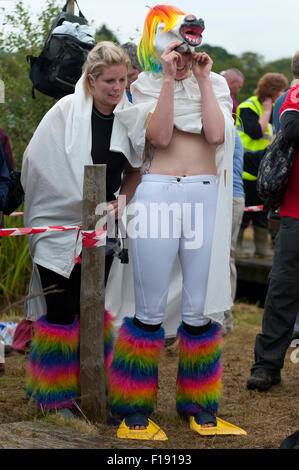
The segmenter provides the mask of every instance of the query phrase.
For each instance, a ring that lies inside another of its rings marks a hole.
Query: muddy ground
[[[162,354],[159,369],[159,387],[157,408],[152,417],[166,432],[168,440],[164,442],[150,442],[132,441],[127,444],[130,449],[135,442],[137,449],[146,444],[146,448],[157,449],[278,449],[282,441],[289,435],[299,429],[299,407],[298,400],[299,378],[299,362],[292,361],[295,349],[289,347],[282,373],[282,383],[265,392],[246,391],[246,383],[252,362],[255,337],[260,330],[263,309],[256,306],[241,303],[234,306],[235,327],[233,332],[224,337],[222,360],[224,369],[223,378],[223,393],[218,413],[219,417],[246,430],[247,436],[224,436],[202,437],[188,428],[187,424],[178,417],[175,410],[175,385],[178,356],[177,343],[173,343],[165,348]],[[38,413],[34,405],[25,398],[25,376],[27,355],[13,352],[6,357],[5,374],[0,376],[0,425],[25,421],[47,423],[48,418]],[[96,423],[90,428],[92,434],[104,439],[111,438],[111,444],[105,444],[105,448],[115,448],[116,428]],[[63,426],[64,422],[59,422],[59,426]],[[82,432],[86,432],[86,428],[82,428]],[[297,356],[299,361],[299,350]]]

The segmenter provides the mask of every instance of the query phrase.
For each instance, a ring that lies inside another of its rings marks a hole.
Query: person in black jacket
[[[280,128],[285,139],[296,144],[296,152],[284,198],[279,210],[280,220],[280,228],[275,240],[275,254],[269,277],[270,279],[266,298],[263,318],[262,331],[256,338],[254,353],[255,353],[255,361],[251,369],[251,375],[247,382],[247,388],[261,391],[267,390],[272,386],[281,382],[281,374],[287,349],[291,341],[297,314],[299,310],[299,246],[298,242],[299,236],[299,193],[298,189],[299,169],[299,78],[293,81],[293,86],[289,91],[280,111]]]
[[[4,129],[0,127],[0,143],[2,147],[4,154],[10,165],[11,169],[15,170],[16,168],[15,162],[13,156],[11,147],[8,135],[7,134]],[[4,227],[4,215],[0,215],[0,228]]]

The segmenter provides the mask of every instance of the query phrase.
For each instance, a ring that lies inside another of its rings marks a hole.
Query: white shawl
[[[92,143],[91,126],[91,117],[93,102],[92,96],[86,97],[83,87],[83,76],[76,85],[74,94],[68,95],[61,99],[49,110],[40,123],[24,153],[22,168],[22,182],[25,192],[24,217],[24,223],[26,227],[36,227],[67,225],[81,225],[84,169],[84,165],[92,165],[91,148]],[[77,231],[53,233],[47,232],[28,236],[30,252],[34,263],[41,265],[68,278],[73,268],[76,256],[82,251],[82,237],[76,244]],[[121,152],[125,155],[132,166],[137,167],[141,165],[141,161],[132,147],[125,128],[115,115],[111,139],[111,150]],[[37,270],[34,265],[30,291],[30,295],[41,291]],[[121,110],[131,106],[125,94],[116,109]],[[35,307],[26,305],[29,309],[28,315],[38,316]]]
[[[228,86],[226,80],[221,76],[212,72],[211,77],[213,88],[225,120],[225,143],[217,147],[216,156],[218,191],[217,209],[210,267],[204,314],[215,321],[223,323],[224,311],[230,308],[232,304],[230,282],[230,270],[229,263],[231,238],[232,206],[233,156],[235,137],[235,131],[232,116],[232,103]],[[145,139],[145,128],[149,113],[153,113],[159,97],[163,79],[161,74],[154,75],[142,72],[132,85],[131,89],[134,105],[130,108],[117,112],[118,118],[127,129],[131,141],[138,156],[142,158]],[[174,124],[177,128],[185,132],[200,133],[202,129],[201,108],[201,97],[196,79],[192,76],[187,79],[175,82]],[[107,288],[106,305],[114,312],[118,325],[124,316],[134,314],[134,299],[131,266],[113,264]],[[172,336],[175,332],[181,315],[181,275],[180,264],[176,262],[172,275],[168,301],[168,305],[164,325],[166,335]]]

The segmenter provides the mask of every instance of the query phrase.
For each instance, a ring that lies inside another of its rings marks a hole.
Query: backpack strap
[[[85,17],[81,11],[79,6],[77,0],[75,0],[75,2],[79,11],[79,16],[83,17],[84,19]]]
[[[75,2],[78,8],[79,12],[79,16],[85,19],[86,19],[82,12],[81,11],[79,6],[77,0],[75,0]],[[66,4],[65,5],[62,10],[62,11],[66,12],[67,10],[67,6],[69,2],[69,0],[67,0]]]

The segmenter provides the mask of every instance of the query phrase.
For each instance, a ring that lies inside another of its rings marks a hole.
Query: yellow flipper
[[[117,437],[123,439],[130,439],[153,440],[158,440],[163,441],[168,440],[167,436],[161,428],[148,418],[149,423],[146,429],[142,430],[132,430],[126,425],[125,420],[123,420],[117,431]]]
[[[203,427],[197,424],[193,416],[190,416],[190,428],[197,432],[201,435],[206,435],[204,436],[211,435],[247,435],[247,432],[219,418],[216,418],[217,422],[217,426],[209,427]]]

